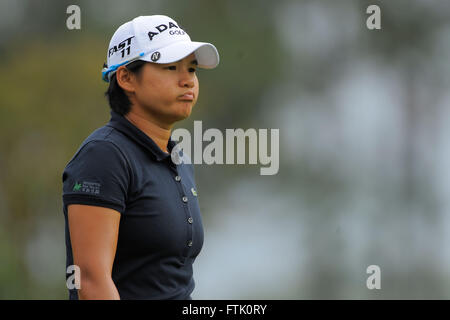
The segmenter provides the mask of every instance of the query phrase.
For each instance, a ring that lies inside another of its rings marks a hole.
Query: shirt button
[[[190,248],[192,245],[192,240],[189,240],[187,244]]]
[[[181,178],[178,174],[176,177],[175,175],[175,179],[178,183],[181,179]]]
[[[182,201],[186,203],[188,200],[189,199],[185,196],[183,196],[182,199]]]
[[[188,221],[191,225],[193,223],[193,219],[194,218],[190,217],[189,216]]]

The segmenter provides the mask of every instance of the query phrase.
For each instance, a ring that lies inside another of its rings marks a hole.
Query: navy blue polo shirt
[[[204,236],[192,164],[174,164],[170,154],[163,152],[151,138],[118,113],[111,111],[111,120],[105,125],[97,129],[86,138],[65,168],[63,174],[63,208],[65,220],[66,267],[74,264],[68,223],[67,208],[68,204],[83,204],[111,208],[121,213],[116,253],[112,270],[112,278],[122,299],[191,299],[191,294],[195,286],[193,275],[193,262],[200,252],[203,244]],[[77,289],[69,289],[69,299],[78,299]],[[170,138],[168,145],[169,153],[174,148],[175,142]],[[72,275],[67,273],[66,279]]]

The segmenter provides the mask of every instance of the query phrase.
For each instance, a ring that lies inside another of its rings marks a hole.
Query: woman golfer
[[[138,17],[120,26],[112,37],[107,54],[107,61],[102,72],[103,79],[110,84],[106,93],[111,109],[111,120],[105,125],[97,129],[86,138],[65,168],[63,175],[63,204],[64,208],[67,268],[66,276],[70,299],[190,299],[195,286],[193,275],[193,264],[203,245],[203,229],[192,165],[181,160],[184,156],[171,154],[175,144],[171,137],[173,124],[188,117],[198,98],[199,90],[196,68],[215,68],[219,62],[218,52],[212,44],[192,41],[179,24],[169,17],[160,15]]]

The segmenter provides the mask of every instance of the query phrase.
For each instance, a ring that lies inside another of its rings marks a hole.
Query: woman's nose
[[[194,78],[194,74],[189,72],[184,72],[186,73],[183,73],[179,81],[179,85],[182,87],[186,87],[190,88],[194,87],[195,83]]]

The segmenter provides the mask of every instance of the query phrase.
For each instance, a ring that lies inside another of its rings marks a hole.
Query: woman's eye
[[[165,69],[172,70],[176,70],[176,66],[167,66],[169,67],[165,67]],[[196,70],[196,68],[189,68],[189,70],[188,68],[189,72],[195,72]]]

